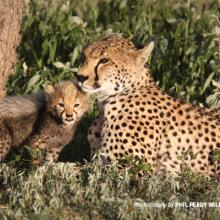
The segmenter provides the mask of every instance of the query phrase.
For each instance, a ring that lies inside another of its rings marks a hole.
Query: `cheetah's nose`
[[[80,75],[76,75],[77,80],[82,83],[85,81],[89,78],[88,76]]]
[[[70,118],[74,115],[71,113],[66,113],[66,117],[69,118]]]

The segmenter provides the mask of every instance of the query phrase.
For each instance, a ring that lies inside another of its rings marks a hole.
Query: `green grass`
[[[52,83],[65,79],[72,79],[82,61],[81,54],[86,45],[112,32],[122,33],[126,37],[130,38],[139,48],[153,39],[156,46],[149,64],[153,76],[160,87],[173,96],[182,98],[189,102],[212,107],[220,107],[220,90],[212,86],[212,80],[220,82],[220,6],[218,1],[194,1],[160,0],[156,1],[144,0],[83,0],[79,1],[69,0],[29,0],[29,6],[25,11],[21,33],[22,40],[18,50],[18,60],[15,73],[10,77],[8,84],[8,94],[15,95],[36,91],[45,83]],[[146,174],[143,178],[139,178],[135,172],[146,167],[132,164],[125,170],[120,172],[115,164],[109,167],[104,166],[99,160],[94,164],[81,164],[85,159],[89,161],[89,149],[86,137],[87,129],[97,115],[97,111],[94,107],[85,117],[80,124],[73,142],[66,147],[59,158],[65,163],[47,164],[41,167],[32,166],[30,160],[30,151],[25,148],[14,151],[9,155],[6,162],[0,165],[0,219],[75,219],[79,218],[86,219],[220,219],[220,208],[140,208],[134,207],[134,202],[212,202],[219,202],[220,186],[218,180],[197,176],[187,171],[178,180],[171,177],[150,177]]]

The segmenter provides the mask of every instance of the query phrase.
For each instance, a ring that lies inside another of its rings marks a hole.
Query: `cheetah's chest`
[[[147,103],[146,96],[139,95],[135,92],[131,95],[123,95],[112,97],[104,104],[103,109],[104,122],[102,128],[102,139],[101,141],[102,149],[105,153],[109,153],[115,157],[123,157],[127,155],[131,155],[140,158],[145,158],[146,162],[150,160],[155,160],[155,154],[158,142],[160,138],[160,130],[156,124],[157,118],[156,114],[148,114],[148,111],[152,111],[152,105]]]

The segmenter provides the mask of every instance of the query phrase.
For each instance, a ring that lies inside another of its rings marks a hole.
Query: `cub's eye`
[[[77,104],[74,104],[74,108],[80,107],[79,106],[78,102]]]
[[[64,107],[64,103],[58,103],[58,106],[63,108]]]
[[[99,61],[99,62],[104,64],[105,63],[109,62],[109,59],[105,58],[104,58]]]

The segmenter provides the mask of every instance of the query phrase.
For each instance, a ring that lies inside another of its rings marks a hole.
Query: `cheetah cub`
[[[46,161],[56,161],[58,158],[60,153],[64,146],[70,142],[74,134],[75,129],[79,121],[87,110],[88,108],[88,97],[71,82],[65,81],[61,81],[53,86],[49,85],[42,91],[41,91],[36,94],[27,95],[15,97],[7,97],[0,102],[0,160],[2,162],[12,147],[16,147],[28,143],[32,147],[46,150]]]

